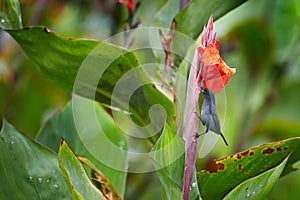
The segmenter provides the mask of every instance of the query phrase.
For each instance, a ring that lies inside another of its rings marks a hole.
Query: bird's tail
[[[220,134],[223,140],[226,145],[227,147],[228,145],[228,144],[223,134],[221,132]]]

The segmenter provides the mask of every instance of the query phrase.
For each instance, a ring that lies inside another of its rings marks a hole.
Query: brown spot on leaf
[[[71,40],[75,40],[75,38],[68,38],[68,40],[73,41]]]
[[[51,33],[51,30],[47,29],[49,28],[44,27],[44,32],[47,33]]]
[[[224,170],[225,167],[223,163],[214,161],[210,161],[207,166],[207,170],[211,173],[215,173],[219,170]]]
[[[61,138],[60,145],[61,147],[63,145],[65,141],[64,138]]]
[[[245,156],[249,154],[249,150],[246,151],[241,153],[241,156]]]
[[[234,163],[235,162],[238,160],[234,159]]]
[[[277,147],[276,151],[277,149],[277,153],[278,152],[282,150],[281,147],[282,146],[278,147]]]
[[[94,181],[95,181],[101,184],[101,188],[100,190],[102,194],[102,198],[105,199],[110,199],[121,200],[122,198],[113,190],[109,187],[109,182],[107,178],[103,176],[100,172],[96,171],[93,170],[94,175],[95,177]]]
[[[223,163],[218,163],[218,166],[219,170],[224,170],[225,166]]]
[[[254,152],[250,152],[249,155],[249,156],[253,156],[254,154]]]
[[[288,148],[289,147],[285,147],[284,150],[287,150]]]
[[[237,155],[237,159],[241,159],[242,157],[240,153],[238,154]]]
[[[156,84],[152,84],[152,87],[155,89],[157,89],[155,85]]]
[[[270,154],[275,150],[272,148],[266,148],[268,149],[264,149],[262,153],[265,154]]]
[[[238,170],[241,170],[242,166],[242,164],[239,164],[238,166]]]
[[[29,30],[31,28],[28,26],[23,29],[25,30]]]
[[[176,116],[172,116],[172,118],[175,122],[176,120]]]

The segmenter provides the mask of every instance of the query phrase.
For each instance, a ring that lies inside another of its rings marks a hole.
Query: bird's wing
[[[221,134],[221,129],[219,120],[218,115],[216,109],[215,102],[212,101],[210,105],[210,110],[209,108],[210,116],[211,116],[209,129],[214,132],[218,134]]]

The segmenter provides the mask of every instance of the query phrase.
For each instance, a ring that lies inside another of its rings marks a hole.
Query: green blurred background
[[[225,149],[220,140],[213,150],[206,158],[197,161],[198,170],[202,168],[209,159],[225,156],[264,143],[300,136],[300,45],[299,41],[300,13],[300,0],[250,0],[228,14],[216,21],[215,27],[220,44],[220,51],[221,55],[228,65],[237,68],[237,73],[231,78],[225,92],[217,97],[217,106],[224,124],[223,131],[231,146]],[[70,100],[70,95],[53,83],[45,79],[30,60],[25,55],[13,39],[0,29],[0,114],[25,134],[35,137],[43,123]],[[74,1],[20,0],[24,27],[34,25],[44,25],[56,33],[72,37],[78,37],[103,40],[112,35],[122,31],[126,17],[126,10],[124,6],[116,3],[112,0],[91,0],[87,1],[79,0]],[[126,196],[129,200],[132,194],[139,199],[160,198],[160,187],[155,172],[146,174],[129,174]],[[300,193],[296,188],[300,188],[300,172],[298,171],[280,179],[278,183],[269,195],[267,199],[299,199]],[[143,0],[135,18],[142,20],[140,28],[157,24],[156,13],[161,10],[167,1],[154,0],[150,1]],[[226,94],[226,102],[222,97]],[[171,12],[169,21],[173,17]],[[141,195],[137,197],[136,191]]]

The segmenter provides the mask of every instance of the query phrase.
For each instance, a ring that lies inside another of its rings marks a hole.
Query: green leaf
[[[234,154],[226,157],[222,159],[214,160],[208,164],[208,169],[200,171],[198,175],[198,184],[200,188],[201,196],[204,199],[221,199],[235,187],[245,181],[279,165],[290,155],[290,157],[284,170],[288,172],[292,171],[292,164],[300,159],[299,152],[300,138],[293,138],[273,143],[264,144],[250,149],[246,151]]]
[[[88,99],[78,96],[74,96],[72,101],[70,102],[59,112],[55,116],[48,120],[38,135],[37,140],[57,152],[60,142],[62,136],[76,154],[86,158],[92,162],[98,170],[100,172],[109,180],[108,186],[113,190],[117,191],[118,195],[123,197],[125,190],[125,186],[127,173],[125,172],[127,165],[126,156],[124,157],[123,153],[114,154],[115,151],[110,152],[105,147],[105,140],[102,139],[103,133],[117,148],[121,148],[127,151],[127,142],[122,133],[111,118],[99,104]],[[92,120],[90,120],[90,115],[93,113],[86,112],[86,108],[93,107],[98,119],[101,120],[99,124],[102,130],[99,130],[99,127],[95,127]],[[94,136],[94,143],[87,143],[83,142],[82,137],[91,137]],[[106,156],[101,159],[96,157],[95,151],[104,151]],[[115,168],[106,165],[106,159],[111,159],[110,163],[115,162]],[[78,125],[76,120],[80,120],[83,126]],[[80,113],[79,119],[76,118],[76,114]],[[74,109],[83,109],[76,112]],[[76,104],[76,108],[72,107]]]
[[[277,166],[259,175],[249,179],[236,187],[224,198],[225,200],[234,199],[240,199],[240,200],[252,198],[250,199],[264,199],[267,194],[268,194],[279,178],[284,168],[289,157],[287,157],[284,161]]]
[[[151,1],[143,1],[140,5],[140,6],[135,15],[136,15],[136,19],[140,19],[143,27],[150,27],[152,23],[155,16],[159,10],[169,1],[167,0],[153,0]]]
[[[70,189],[77,191],[73,193],[78,193],[82,198],[83,199],[102,199],[102,195],[100,191],[93,185],[80,162],[76,157],[71,150],[67,145],[65,141],[62,141],[58,154],[59,161],[59,165],[63,172],[65,177],[70,183]]]
[[[50,79],[67,90],[86,97],[97,100],[102,103],[120,108],[133,114],[130,119],[139,125],[146,125],[151,121],[148,112],[149,108],[155,104],[169,105],[165,108],[167,116],[167,122],[172,125],[175,109],[171,101],[150,84],[151,82],[148,76],[140,65],[135,55],[122,48],[108,43],[91,40],[76,39],[63,37],[55,34],[45,27],[30,27],[19,30],[8,30],[9,34],[17,41],[29,58],[37,64],[39,69]],[[145,93],[150,94],[153,98],[149,99],[145,98]],[[137,90],[131,92],[130,87]],[[111,96],[114,91],[114,97]],[[120,80],[125,81],[120,83]],[[119,86],[117,91],[116,86]]]
[[[53,199],[54,196],[57,199],[71,199],[71,194],[66,181],[59,167],[56,155],[52,152],[33,141],[20,133],[12,126],[7,122],[3,120],[3,127],[0,133],[0,165],[1,177],[0,196],[4,199],[28,199],[29,197],[32,199]]]
[[[163,188],[163,193],[166,199],[177,199],[182,196],[181,191],[183,179],[184,165],[184,151],[185,149],[183,140],[171,131],[170,127],[167,125],[165,125],[163,132],[161,136],[155,145],[150,152],[150,156],[153,160],[154,167],[156,168],[157,172]],[[190,199],[195,199],[199,194],[197,184],[193,184]],[[196,177],[194,175],[193,183],[197,183]]]
[[[191,0],[187,7],[175,16],[176,26],[176,30],[185,34],[195,39],[199,36],[202,31],[203,27],[207,22],[211,14],[215,20],[221,17],[230,11],[246,1],[247,0],[235,0],[231,1],[213,0],[209,1],[203,0]]]
[[[169,28],[170,28],[171,24],[173,19],[179,11],[180,3],[180,1],[178,0],[168,0],[160,9],[156,14],[154,17],[152,24],[152,26],[156,27]]]
[[[0,3],[0,28],[5,29],[16,29],[21,28],[23,27],[22,23],[20,7],[19,2],[18,0],[1,0]]]
[[[266,6],[267,12],[270,12],[270,16],[267,23],[275,37],[276,43],[276,57],[275,57],[277,61],[282,62],[291,54],[292,49],[297,41],[299,34],[299,24],[298,26],[299,20],[298,15],[299,11],[297,8],[297,1],[293,0],[279,1],[281,0],[268,0]]]

